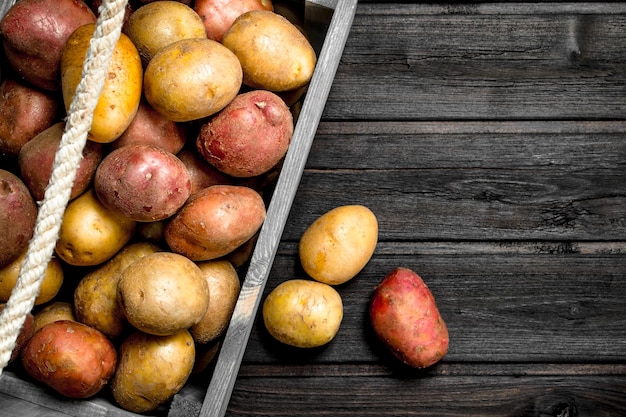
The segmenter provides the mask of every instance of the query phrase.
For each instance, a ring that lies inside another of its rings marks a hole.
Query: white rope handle
[[[93,118],[93,114],[104,85],[105,77],[110,59],[121,32],[127,0],[104,0],[100,8],[95,30],[84,63],[82,77],[68,112],[65,129],[54,162],[51,177],[38,213],[33,236],[30,242],[15,286],[5,308],[0,315],[0,375],[9,361],[19,333],[28,314],[32,309],[46,270],[54,251],[65,209],[69,201],[71,190],[87,139]]]

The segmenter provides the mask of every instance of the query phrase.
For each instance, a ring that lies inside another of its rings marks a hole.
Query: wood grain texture
[[[626,109],[625,81],[626,35],[622,28],[626,23],[623,3],[581,3],[451,4],[360,4],[339,72],[325,110],[328,119],[391,120],[433,120],[606,119],[620,119]]]
[[[257,314],[225,416],[452,416],[565,417],[626,415],[626,30],[626,4],[617,2],[512,2],[423,3],[362,0],[359,6],[261,299],[284,279],[307,278],[298,261],[297,243],[303,232],[318,216],[341,204],[365,204],[377,214],[381,232],[374,257],[355,279],[337,288],[344,302],[344,319],[337,337],[325,347],[300,351],[280,344],[268,334]],[[420,274],[433,292],[450,332],[450,353],[433,368],[417,372],[400,365],[372,333],[367,318],[368,302],[377,283],[395,266],[410,267]],[[211,373],[194,376],[168,409],[154,415],[195,416],[203,403]],[[3,378],[0,384],[17,384],[31,399],[40,395],[40,388]],[[97,405],[106,404],[106,397],[94,400]]]

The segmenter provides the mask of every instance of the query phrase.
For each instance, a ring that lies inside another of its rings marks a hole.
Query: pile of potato
[[[240,288],[238,270],[245,266],[256,235],[265,218],[266,197],[293,135],[295,110],[311,78],[316,62],[315,52],[294,17],[289,20],[282,15],[297,16],[267,0],[231,0],[159,1],[136,0],[128,2],[122,34],[115,48],[62,223],[54,257],[49,262],[33,314],[28,316],[10,366],[22,366],[32,378],[71,398],[88,398],[109,384],[114,400],[124,409],[142,413],[157,408],[180,390],[193,372],[201,372],[208,360],[200,354],[213,355],[232,313]],[[64,0],[19,0],[0,22],[3,57],[0,93],[0,235],[0,302],[7,302],[16,281],[52,169],[54,157],[65,128],[65,119],[81,79],[83,63],[95,26],[100,1]]]

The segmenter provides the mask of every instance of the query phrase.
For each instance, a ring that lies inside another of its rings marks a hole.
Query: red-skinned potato
[[[14,174],[6,170],[0,169],[0,214],[0,237],[0,267],[6,266],[22,254],[26,249],[33,234],[38,210],[36,204],[27,187],[21,179]]]
[[[192,185],[191,194],[192,195],[201,190],[210,186],[215,185],[233,184],[234,180],[233,178],[223,173],[208,163],[195,152],[185,149],[177,154],[178,158],[185,164],[189,172]]]
[[[443,358],[448,349],[449,339],[448,331],[444,321],[436,305],[434,297],[420,276],[408,268],[396,268],[387,274],[376,288],[370,304],[370,321],[376,334],[396,357],[404,363],[414,368],[425,368],[433,365]]]
[[[105,206],[129,219],[140,222],[148,222],[162,220],[171,216],[187,201],[191,191],[191,183],[188,172],[185,166],[175,155],[156,146],[143,144],[135,144],[122,147],[113,151],[106,156],[99,165],[94,178],[94,188],[98,197]]]
[[[14,362],[19,356],[24,346],[33,335],[35,330],[34,327],[34,316],[30,313],[26,313],[25,320],[19,333],[16,340],[15,345],[10,356],[9,363]],[[0,304],[0,313],[5,309],[6,304]]]
[[[257,231],[264,221],[266,212],[263,200],[257,192],[247,187],[228,185],[216,185],[207,188],[195,194],[168,223],[165,229],[165,239],[170,248],[175,252],[183,255],[194,261],[202,261],[214,259],[227,255],[250,239]]]
[[[171,153],[176,154],[182,149],[185,144],[188,135],[186,125],[168,120],[162,115],[151,107],[145,100],[142,100],[135,116],[129,126],[120,137],[111,143],[111,148],[116,149],[126,145],[139,143],[148,144],[160,147]]]
[[[17,156],[23,145],[58,120],[62,112],[62,107],[59,101],[52,95],[11,78],[4,78],[0,85],[0,152],[13,156]]]
[[[96,17],[90,8],[81,0],[20,0],[11,8],[0,22],[0,34],[2,38],[5,54],[9,63],[21,77],[36,87],[51,91],[56,91],[60,89],[60,62],[63,49],[67,40],[75,29],[85,24],[95,23]]]
[[[42,201],[51,175],[55,157],[63,135],[65,126],[64,122],[58,122],[36,136],[24,145],[21,150],[18,159],[21,177],[37,201]],[[76,177],[71,190],[70,199],[74,199],[87,190],[92,181],[103,154],[102,145],[88,140],[83,150],[83,156],[76,170]]]
[[[198,151],[208,162],[224,173],[236,177],[251,177],[260,175],[270,170],[283,158],[289,146],[293,132],[293,119],[290,111],[282,99],[272,92],[264,90],[255,90],[238,95],[226,108],[202,126],[196,141]]]
[[[117,354],[114,346],[104,334],[86,325],[71,320],[63,320],[50,323],[39,329],[30,339],[23,349],[21,356],[24,368],[30,376],[66,397],[80,399],[90,397],[98,393],[113,375],[117,361]]]
[[[231,26],[235,19],[245,12],[252,10],[265,10],[274,11],[272,0],[196,0],[194,3],[194,9],[201,18],[205,26],[207,37],[217,41],[221,41],[223,35]]]

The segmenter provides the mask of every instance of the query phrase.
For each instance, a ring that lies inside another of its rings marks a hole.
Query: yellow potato
[[[141,258],[130,265],[122,272],[118,285],[118,296],[121,307],[131,325],[146,333],[157,335],[171,335],[188,328],[200,321],[208,309],[210,295],[209,286],[199,267],[193,262],[184,256],[169,252],[157,252]]]
[[[135,230],[136,222],[127,219],[107,209],[98,199],[94,191],[91,189],[69,203],[65,211],[55,249],[58,256],[64,261],[71,265],[78,266],[93,266],[98,265],[108,260],[112,257],[130,241]]]
[[[122,33],[110,61],[104,84],[104,88],[95,109],[91,129],[89,133],[89,140],[100,143],[109,143],[118,138],[130,124],[136,113],[141,99],[142,89],[143,68],[138,51],[130,39]],[[88,24],[80,27],[74,31],[67,41],[61,59],[61,84],[64,103],[67,111],[70,106],[81,78],[84,62],[95,27],[95,24]]]
[[[362,270],[372,257],[378,241],[378,224],[376,216],[369,208],[361,205],[348,205],[338,207],[324,214],[312,223],[303,234],[299,243],[299,254],[302,265],[306,273],[316,280],[331,285],[339,285],[353,278]]]
[[[144,76],[144,93],[149,104],[169,120],[180,122],[191,121],[211,116],[222,109],[235,98],[241,87],[243,73],[238,59],[231,51],[218,42],[208,39],[183,39],[160,49],[153,57],[147,67]]]
[[[168,336],[160,336],[150,335],[137,331],[128,336],[120,346],[117,369],[110,383],[113,396],[118,405],[127,410],[137,413],[142,413],[154,410],[174,396],[184,385],[192,372],[195,356],[195,345],[193,339],[186,329],[176,334]]]
[[[240,289],[240,283],[238,275],[232,264],[226,260],[215,260],[197,263],[209,286],[209,291],[210,295],[208,308],[205,314],[200,321],[191,327],[190,331],[196,343],[205,344],[214,340],[221,336],[226,329],[231,317],[237,301]]]
[[[321,346],[329,342],[336,336],[343,318],[343,305],[339,293],[332,287],[326,284],[314,281],[299,279],[292,279],[282,283],[272,290],[265,300],[263,306],[262,313],[265,326],[269,333],[280,342],[296,347],[309,348]]]
[[[74,291],[74,307],[77,320],[98,330],[111,338],[115,338],[121,335],[128,326],[124,312],[120,309],[118,304],[117,289],[119,281],[124,270],[138,259],[161,250],[157,245],[147,242],[135,242],[126,246],[111,259],[93,271],[84,276],[79,282]]]
[[[295,90],[308,84],[313,74],[316,63],[316,53],[307,39],[298,28],[284,17],[274,12],[266,10],[254,10],[245,13],[237,18],[222,39],[222,44],[232,51],[239,58],[243,71],[243,83],[255,89],[264,89],[276,92]]]
[[[169,1],[163,0],[150,3],[141,6],[130,15],[124,26],[123,32],[131,39],[137,48],[144,64],[147,64],[160,49],[178,40],[192,38],[207,38],[204,24],[201,18],[191,7],[178,1]]]
[[[39,293],[35,299],[35,305],[43,304],[51,300],[56,296],[62,285],[64,280],[64,273],[60,262],[58,258],[54,257],[49,260],[41,285]],[[19,275],[26,253],[25,251],[16,259],[4,267],[0,268],[0,302],[7,302],[10,297],[11,293],[17,282]]]
[[[36,331],[47,324],[55,321],[68,320],[76,321],[72,304],[62,301],[56,301],[47,305],[34,315],[34,331]]]

